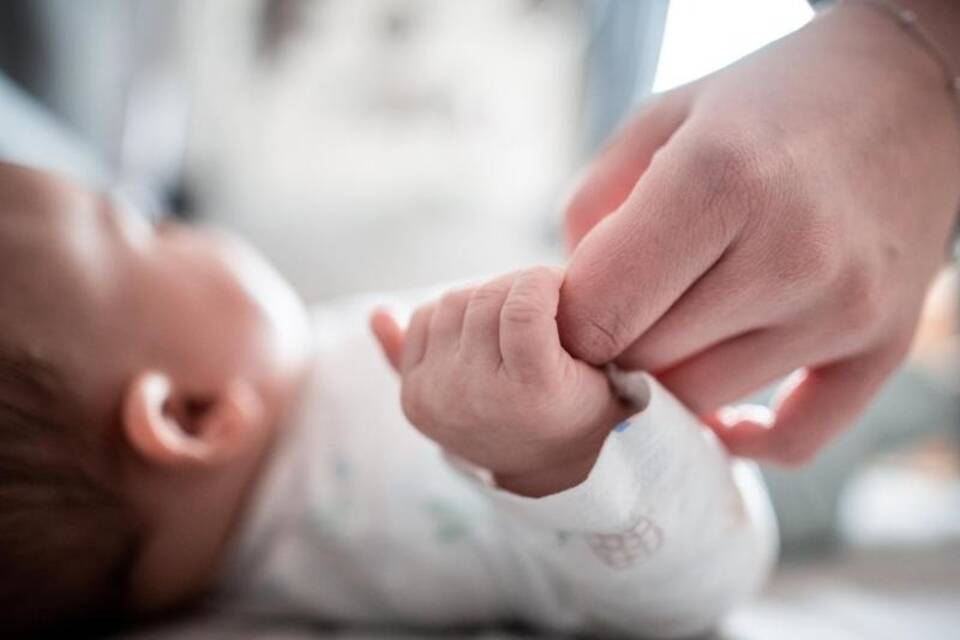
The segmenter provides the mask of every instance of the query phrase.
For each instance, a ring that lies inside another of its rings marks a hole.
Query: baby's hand
[[[513,273],[476,287],[448,292],[440,300],[417,309],[405,334],[386,311],[375,312],[370,323],[389,361],[402,378],[402,408],[415,427],[449,451],[493,473],[499,487],[529,496],[548,495],[579,484],[589,472],[610,429],[631,412],[611,391],[604,373],[570,356],[560,344],[556,319],[558,300],[564,273],[560,269],[540,267]]]

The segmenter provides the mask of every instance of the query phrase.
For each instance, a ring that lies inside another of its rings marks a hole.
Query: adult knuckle
[[[867,262],[860,260],[851,260],[838,279],[835,294],[836,303],[843,311],[841,317],[844,329],[850,332],[859,333],[868,332],[879,325],[883,314],[882,287],[875,269]]]
[[[740,207],[747,206],[754,207],[758,205],[766,191],[767,181],[767,173],[763,170],[762,153],[752,141],[742,135],[733,132],[725,134],[712,134],[707,136],[694,147],[690,155],[688,168],[703,189],[708,209],[717,209],[722,203]],[[727,202],[728,198],[732,198],[733,202]]]
[[[721,133],[710,133],[702,137],[689,151],[685,166],[681,168],[692,188],[692,205],[702,212],[705,222],[716,225],[716,232],[727,238],[732,238],[751,221],[762,220],[762,215],[772,208],[771,201],[776,190],[776,181],[779,174],[773,170],[773,163],[767,159],[772,153],[756,142],[754,134],[734,130]]]
[[[746,147],[743,143],[736,141],[738,136],[726,134],[722,135],[712,134],[703,137],[693,149],[690,157],[692,165],[705,179],[728,180],[749,176],[752,163],[751,157],[746,151]]]

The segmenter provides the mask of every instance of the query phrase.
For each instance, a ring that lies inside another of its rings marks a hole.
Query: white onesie
[[[649,406],[612,430],[588,479],[575,488],[541,499],[523,498],[491,487],[481,473],[451,459],[406,421],[399,406],[399,384],[367,330],[364,301],[315,313],[317,346],[315,370],[296,419],[288,425],[262,477],[221,579],[222,602],[246,612],[397,628],[461,627],[517,621],[548,631],[578,631],[639,637],[682,637],[710,628],[722,614],[760,589],[776,556],[776,530],[770,506],[758,473],[749,463],[729,459],[713,436],[663,388],[642,374],[625,383],[642,391],[649,384]]]

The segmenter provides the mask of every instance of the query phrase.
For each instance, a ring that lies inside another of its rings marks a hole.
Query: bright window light
[[[663,91],[696,79],[714,71],[799,28],[812,17],[813,12],[807,2],[798,0],[670,0],[664,40],[653,88],[654,91]]]

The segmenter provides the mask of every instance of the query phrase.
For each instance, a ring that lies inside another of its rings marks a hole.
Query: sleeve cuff
[[[644,518],[653,516],[661,497],[669,499],[668,493],[674,491],[675,470],[693,450],[702,449],[705,430],[696,418],[651,377],[643,373],[611,372],[611,381],[619,393],[645,408],[611,430],[589,475],[581,484],[556,494],[539,498],[520,496],[496,487],[489,472],[447,454],[448,462],[482,492],[496,509],[535,526],[570,532],[629,531]],[[701,439],[699,447],[690,445],[690,438]]]

